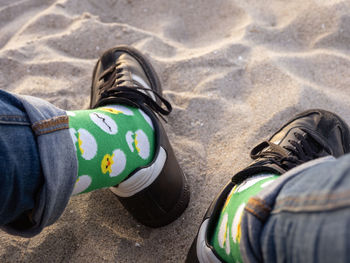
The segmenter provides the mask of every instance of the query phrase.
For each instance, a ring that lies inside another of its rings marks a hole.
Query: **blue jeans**
[[[240,247],[244,262],[350,262],[350,231],[349,227],[350,219],[350,153],[336,160],[332,157],[326,157],[312,161],[291,170],[276,180],[268,187],[248,201],[242,220],[242,234]]]
[[[49,103],[35,97],[16,95],[0,90],[0,225],[3,230],[11,234],[29,237],[39,234],[44,227],[54,223],[64,211],[72,192],[77,174],[77,161],[75,152],[68,128],[68,117],[65,111],[59,109]]]

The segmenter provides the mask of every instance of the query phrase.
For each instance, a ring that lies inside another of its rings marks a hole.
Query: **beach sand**
[[[161,229],[153,229],[142,226],[125,211],[115,196],[107,189],[73,197],[61,218],[57,222],[32,239],[14,237],[0,232],[0,262],[183,262],[203,216],[212,199],[234,174],[249,163],[249,152],[255,145],[264,140],[293,115],[310,108],[323,108],[337,113],[350,124],[350,5],[349,1],[309,0],[298,1],[256,0],[195,0],[191,1],[137,0],[104,1],[82,0],[0,0],[0,88],[12,92],[40,97],[64,109],[73,110],[88,108],[92,69],[98,57],[108,48],[122,44],[132,45],[143,52],[153,64],[161,79],[165,96],[173,105],[174,109],[165,126],[180,163],[189,181],[192,193],[189,207],[177,221]]]

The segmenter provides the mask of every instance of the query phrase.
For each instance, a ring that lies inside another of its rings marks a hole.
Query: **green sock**
[[[220,257],[227,262],[243,262],[240,252],[241,224],[241,220],[244,208],[250,197],[255,195],[261,191],[266,186],[274,181],[279,176],[271,174],[260,174],[248,179],[233,188],[229,194],[222,210],[214,233],[211,239],[211,243]]]
[[[73,195],[89,192],[93,190],[117,185],[125,179],[136,169],[142,166],[149,164],[153,159],[155,148],[155,138],[153,125],[151,119],[140,109],[128,106],[116,105],[110,105],[90,110],[68,111],[70,132],[75,145],[78,162],[78,177],[73,191]]]

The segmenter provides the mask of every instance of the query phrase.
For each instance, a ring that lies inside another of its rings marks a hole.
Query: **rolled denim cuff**
[[[25,96],[13,95],[22,103],[30,121],[32,129],[36,138],[44,181],[43,185],[39,192],[31,218],[33,223],[31,227],[24,229],[18,228],[12,224],[2,227],[3,230],[11,234],[26,237],[31,237],[38,234],[46,227],[56,222],[63,212],[71,196],[77,176],[77,159],[72,141],[70,136],[68,122],[68,117],[64,111],[43,100],[29,96]]]

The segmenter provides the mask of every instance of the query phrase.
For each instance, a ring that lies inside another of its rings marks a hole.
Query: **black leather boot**
[[[139,168],[129,175],[127,179],[111,189],[126,209],[142,224],[152,227],[159,227],[169,224],[181,215],[188,205],[190,193],[186,178],[179,165],[164,129],[159,118],[160,114],[167,115],[172,111],[170,103],[162,97],[162,89],[157,75],[150,63],[139,51],[127,46],[118,46],[105,52],[98,61],[94,69],[91,92],[90,109],[113,104],[124,104],[140,108],[145,112],[152,122],[155,130],[156,142],[154,159],[149,165]]]
[[[248,178],[261,173],[266,173],[280,175],[297,166],[311,160],[329,155],[338,157],[346,153],[350,152],[350,133],[348,125],[338,116],[333,113],[323,110],[316,109],[304,112],[296,116],[284,125],[268,140],[261,143],[251,151],[251,157],[254,161],[246,168],[234,175],[231,181],[226,185],[212,202],[203,219],[196,237],[188,253],[186,262],[223,262],[211,245],[210,241],[220,215],[221,211],[229,193],[235,185],[239,184]]]

